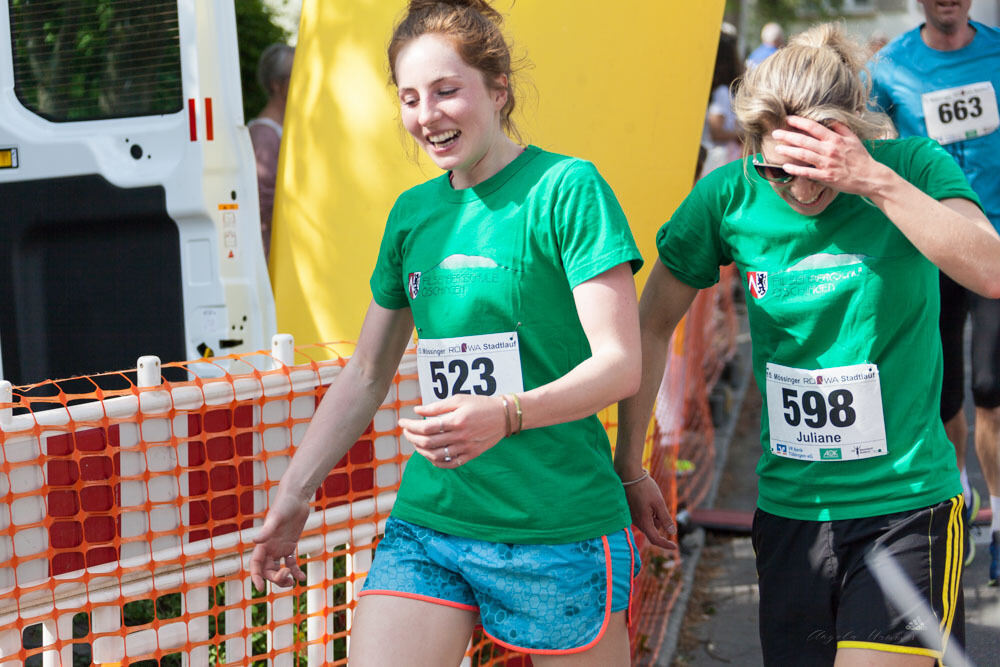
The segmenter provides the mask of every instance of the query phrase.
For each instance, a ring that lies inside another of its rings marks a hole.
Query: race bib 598
[[[777,456],[812,461],[836,461],[862,459],[888,454],[878,368],[873,363],[813,370],[799,369],[768,363],[765,372],[771,452]]]

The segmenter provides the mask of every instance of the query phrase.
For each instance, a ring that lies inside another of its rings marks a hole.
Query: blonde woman
[[[745,158],[702,179],[657,234],[659,257],[639,302],[644,370],[639,394],[620,403],[620,450],[639,449],[663,369],[667,339],[699,290],[717,282],[719,266],[735,262],[745,281],[755,380],[763,398],[758,500],[753,529],[760,589],[760,635],[766,665],[932,665],[951,641],[962,641],[962,496],[954,454],[939,419],[941,346],[937,331],[939,269],[978,294],[1000,297],[1000,242],[958,166],[935,142],[920,138],[895,140],[887,117],[867,111],[868,92],[859,73],[867,53],[829,23],[806,31],[746,75],[735,94],[734,109],[746,133]],[[866,560],[875,547],[894,558],[919,591],[934,618],[887,600]]]

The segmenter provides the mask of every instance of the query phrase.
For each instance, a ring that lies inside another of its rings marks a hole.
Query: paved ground
[[[663,665],[687,666],[762,665],[757,629],[757,591],[752,549],[749,538],[707,534],[699,531],[685,538],[687,576],[693,579],[693,586],[675,614],[671,636],[676,639],[676,648]],[[718,508],[752,510],[757,495],[754,468],[759,452],[760,397],[755,388],[738,381],[729,391],[732,410],[718,427],[717,446],[720,450],[720,476],[713,506]],[[1000,588],[987,586],[986,530],[978,526],[974,533],[977,544],[977,558],[966,571],[965,582],[968,658],[972,664],[984,667],[1000,666]],[[970,454],[969,467],[971,480],[981,490],[986,490],[974,454]],[[738,360],[739,373],[749,373],[743,360]]]

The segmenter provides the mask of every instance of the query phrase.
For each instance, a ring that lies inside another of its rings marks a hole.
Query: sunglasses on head
[[[770,182],[781,184],[787,184],[796,177],[784,170],[782,166],[760,161],[755,156],[752,160],[752,165],[760,177]]]

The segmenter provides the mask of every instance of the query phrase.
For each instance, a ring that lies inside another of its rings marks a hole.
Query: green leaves
[[[177,0],[146,0],[140,4],[131,0],[9,0],[16,94],[23,105],[46,119],[62,122],[176,113],[183,108]],[[256,84],[257,59],[265,47],[274,42],[288,40],[288,34],[274,22],[272,11],[260,0],[235,0],[235,6],[245,117],[251,118],[266,104],[266,95]]]
[[[58,122],[171,113],[182,109],[179,37],[176,0],[148,0],[141,4],[126,0],[17,0],[12,3],[10,13],[16,94],[23,105],[45,118]]]

